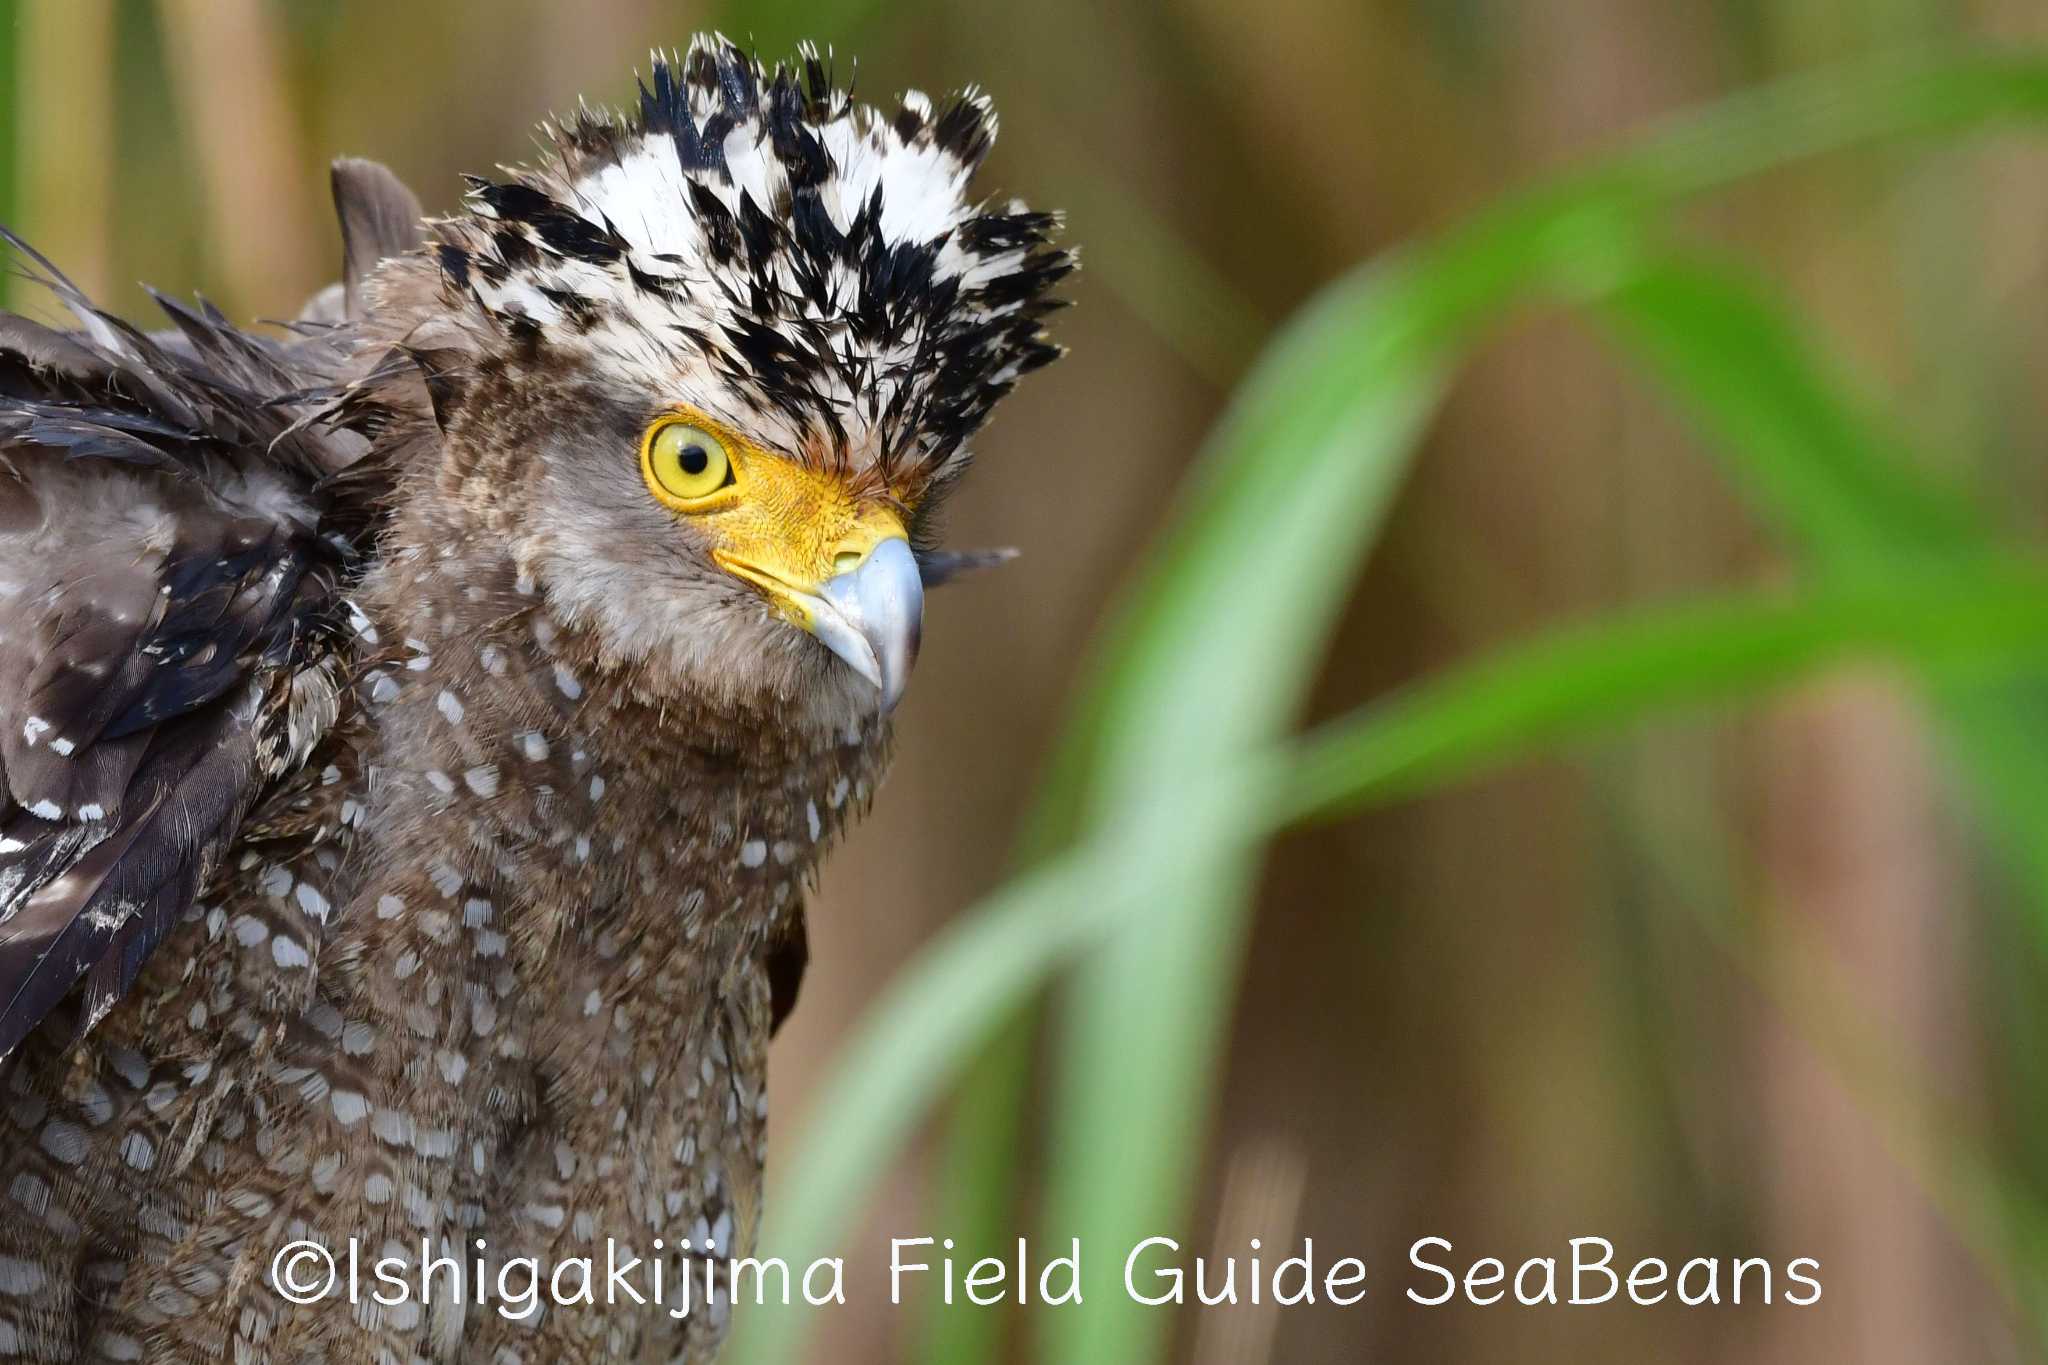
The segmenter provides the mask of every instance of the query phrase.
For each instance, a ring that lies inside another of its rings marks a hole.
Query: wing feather
[[[348,500],[377,494],[373,482],[331,478],[361,453],[361,436],[315,419],[318,395],[346,384],[347,337],[335,329],[296,344],[239,331],[210,306],[158,298],[171,329],[153,336],[99,310],[49,262],[0,228],[39,280],[79,323],[75,332],[0,313],[0,1060],[37,1029],[86,1029],[131,987],[153,948],[193,905],[256,800],[314,746],[289,720],[293,681],[348,647],[339,608],[383,512]]]
[[[364,315],[363,283],[381,261],[419,247],[424,237],[422,208],[416,196],[387,168],[376,162],[344,157],[331,166],[332,192],[342,231],[344,248],[343,279],[346,317],[356,320]]]
[[[806,913],[800,900],[792,905],[789,913],[771,930],[763,966],[770,992],[770,1035],[776,1034],[794,1009],[809,959]]]
[[[87,988],[71,1018],[60,1021],[69,1033],[88,1029],[132,985],[148,955],[193,900],[213,861],[232,835],[254,792],[248,778],[256,767],[253,706],[225,709],[206,723],[178,727],[160,736],[122,823],[29,897],[16,915],[0,924],[0,981],[10,993],[0,999],[0,1057],[8,1053],[54,1014],[83,977]]]

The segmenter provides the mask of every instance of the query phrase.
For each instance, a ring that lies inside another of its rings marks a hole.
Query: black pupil
[[[683,448],[679,456],[679,463],[684,472],[692,476],[700,475],[707,469],[709,462],[708,452],[701,444],[693,443]]]

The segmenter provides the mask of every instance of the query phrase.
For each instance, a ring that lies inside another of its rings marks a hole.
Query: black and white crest
[[[721,414],[798,450],[869,464],[916,484],[950,475],[968,437],[1020,375],[1056,357],[1041,322],[1059,303],[1047,291],[1073,268],[1072,256],[1051,244],[1056,216],[969,199],[970,181],[996,134],[989,102],[973,88],[939,103],[909,91],[893,112],[854,102],[811,47],[792,65],[768,69],[720,36],[701,36],[680,64],[658,55],[630,119],[585,109],[547,132],[559,154],[555,163],[472,184],[473,213],[437,224],[443,285],[512,343],[584,353],[608,372],[662,393],[690,380],[744,409]]]

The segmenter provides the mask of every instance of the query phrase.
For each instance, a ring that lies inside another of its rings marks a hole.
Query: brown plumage
[[[1044,362],[1045,290],[1069,268],[1044,215],[969,203],[965,185],[994,128],[978,97],[872,112],[835,90],[814,56],[775,72],[708,38],[678,68],[659,61],[632,121],[585,113],[555,133],[560,164],[475,186],[471,213],[424,224],[408,191],[367,162],[336,167],[345,277],[280,341],[168,303],[175,331],[149,337],[101,313],[31,253],[77,331],[0,316],[0,1269],[0,1359],[299,1362],[709,1360],[727,1323],[722,1291],[689,1312],[581,1305],[510,1318],[494,1302],[374,1303],[288,1303],[271,1280],[273,1254],[304,1237],[345,1255],[474,1258],[605,1259],[605,1239],[663,1267],[672,1296],[691,1256],[747,1254],[760,1210],[767,1044],[804,964],[802,892],[828,846],[869,801],[888,751],[887,711],[916,642],[914,543],[928,582],[974,561],[925,544],[938,503],[966,465],[965,441],[1019,374]]]

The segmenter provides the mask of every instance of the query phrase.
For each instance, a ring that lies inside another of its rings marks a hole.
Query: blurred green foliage
[[[1894,444],[1823,379],[1788,322],[1741,284],[1657,254],[1656,235],[1677,199],[1791,159],[1876,139],[2048,116],[2048,60],[1903,60],[1802,78],[1687,118],[1612,161],[1527,194],[1433,244],[1369,266],[1315,300],[1260,358],[1184,491],[1179,512],[1103,642],[1033,840],[1059,853],[963,918],[893,990],[849,1054],[769,1218],[762,1244],[794,1260],[829,1254],[937,1087],[1030,991],[1063,967],[1076,978],[1063,993],[1044,1246],[1124,1247],[1188,1220],[1201,1136],[1187,1116],[1209,1108],[1262,838],[1295,821],[1375,797],[1409,796],[1588,729],[1634,721],[1654,705],[1756,691],[1854,650],[1886,654],[1937,679],[1965,750],[1984,764],[1983,798],[2013,832],[2048,828],[2048,750],[2015,725],[2048,657],[2046,581],[2034,570],[1947,571],[1993,552],[1953,500],[1917,486]],[[1369,711],[1295,755],[1275,746],[1296,714],[1334,616],[1461,352],[1536,291],[1603,311],[1728,441],[1742,485],[1821,562],[1843,564],[1856,592],[1815,591],[1803,610],[1743,605],[1568,635],[1466,672],[1393,706]],[[1118,1264],[1098,1256],[1084,1285],[1087,1307],[1041,1317],[1039,1359],[1116,1365],[1159,1358],[1168,1321],[1118,1292]],[[2042,1230],[2018,1192],[1995,1205],[2025,1223],[1979,1229],[1997,1249],[2025,1255],[2007,1292],[2031,1297]],[[745,1365],[796,1358],[795,1309],[751,1316],[733,1356]],[[933,1360],[986,1358],[979,1340],[938,1337]],[[1005,1047],[994,1064],[1020,1069],[1026,1054]],[[2040,844],[2011,844],[2023,872]],[[964,1245],[994,1248],[994,1227]]]
[[[1323,292],[1269,349],[1234,402],[1124,610],[1103,630],[1097,665],[1025,846],[1065,874],[1107,844],[1125,848],[1046,892],[1047,941],[1064,948],[1071,932],[1057,897],[1088,896],[1106,942],[1080,948],[1072,985],[1057,995],[1045,1241],[1121,1247],[1158,1228],[1186,1228],[1202,1156],[1199,1116],[1212,1104],[1254,881],[1258,837],[1322,805],[1416,795],[1541,742],[1636,719],[1649,696],[1767,687],[1834,654],[1806,652],[1836,630],[1919,670],[2017,893],[2015,924],[2035,955],[2048,910],[2048,732],[2028,582],[2009,584],[2017,615],[1965,624],[1989,599],[1965,570],[2013,542],[2010,518],[1974,509],[1888,415],[1876,413],[1788,313],[1743,272],[1671,247],[1677,199],[1800,157],[1858,143],[1935,137],[2044,115],[2048,69],[2030,57],[1913,55],[1801,78],[1726,101],[1588,172],[1560,178]],[[1813,618],[1784,637],[1713,613],[1538,648],[1424,691],[1413,711],[1471,719],[1486,736],[1462,762],[1434,763],[1385,738],[1395,776],[1344,759],[1379,751],[1371,711],[1354,725],[1361,743],[1260,783],[1258,760],[1222,779],[1229,755],[1274,742],[1297,710],[1323,640],[1457,359],[1532,296],[1589,310],[1695,417],[1735,490],[1810,569]],[[2048,1342],[2038,1165],[2001,1164],[1946,1127],[1934,1151],[1900,1150],[2042,1348]],[[1049,1314],[1034,1326],[1039,1360],[1114,1362],[1159,1358],[1170,1323],[1124,1301],[1106,1275],[1086,1313]],[[1013,1041],[996,1053],[966,1094],[998,1115],[1021,1115],[1030,1055]],[[1937,623],[1991,651],[1958,673],[1935,640],[1863,638],[1854,622],[1904,624],[1919,600]],[[842,1077],[818,1130],[838,1138],[891,1063],[884,1049]],[[987,1319],[932,1338],[932,1361],[991,1359],[999,1331]],[[798,1248],[834,1207],[798,1168],[786,1228]],[[1004,1200],[964,1190],[953,1207],[996,1216],[965,1244],[996,1247]],[[1899,1105],[1837,1047],[1839,1067],[1875,1111]],[[992,990],[963,966],[964,989],[984,1001],[977,1032],[1022,986]],[[986,1114],[959,1118],[963,1149],[1020,1150],[992,1139]],[[1002,1188],[1012,1167],[985,1159],[954,1168]],[[1001,970],[1053,972],[1060,955],[1033,953]],[[1918,1113],[1935,1103],[1923,1076],[1903,1104]],[[863,1187],[839,1151],[837,1189]],[[882,1024],[916,1033],[914,1007]],[[1006,891],[988,909],[1021,914]]]

